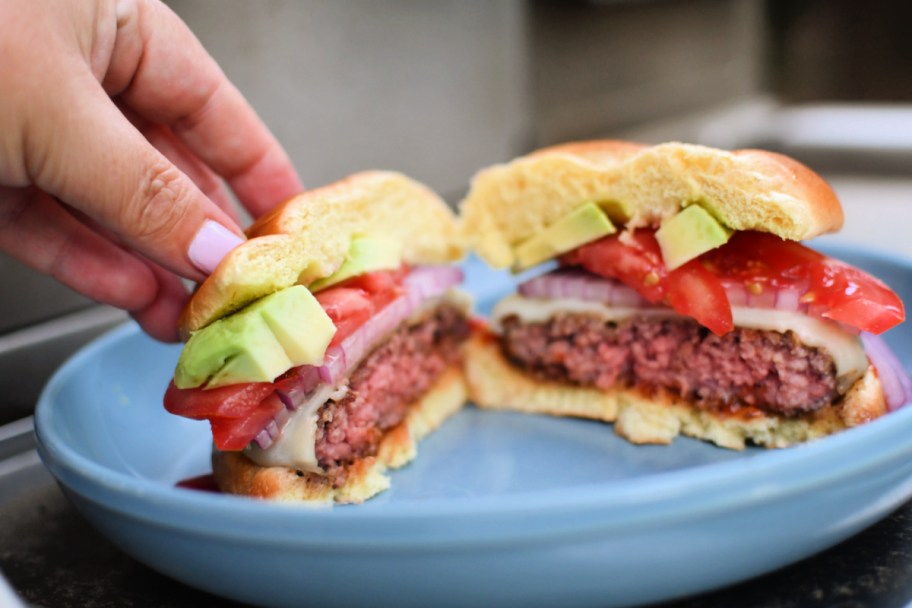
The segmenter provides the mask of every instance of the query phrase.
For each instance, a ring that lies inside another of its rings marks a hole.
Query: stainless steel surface
[[[28,417],[0,427],[0,504],[10,501],[34,488],[42,486],[52,482],[52,478],[43,466],[35,450],[35,442],[32,417]]]
[[[0,424],[29,415],[34,407],[38,394],[55,369],[80,347],[106,330],[126,321],[128,317],[124,312],[107,307],[94,305],[87,308],[4,334],[0,338]]]
[[[0,335],[71,312],[92,306],[92,302],[69,289],[49,277],[36,273],[5,254],[0,253],[0,277],[2,277],[4,288],[0,293]]]

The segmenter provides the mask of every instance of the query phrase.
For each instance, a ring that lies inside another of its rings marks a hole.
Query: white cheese
[[[246,455],[257,464],[261,466],[292,466],[305,472],[320,472],[315,452],[317,417],[318,410],[338,389],[327,384],[321,384],[314,391],[313,395],[298,408],[284,426],[279,439],[266,449],[262,449],[252,442],[245,450]]]
[[[795,312],[741,307],[732,307],[733,325],[740,327],[781,332],[793,331],[803,344],[824,350],[833,358],[840,385],[850,384],[862,376],[868,367],[868,360],[859,337],[845,331],[836,323]],[[635,308],[631,307],[615,308],[602,303],[573,299],[546,299],[528,298],[518,295],[511,295],[498,303],[492,313],[491,323],[495,331],[500,331],[502,320],[513,314],[525,323],[545,322],[558,313],[590,314],[606,321],[621,321],[636,315],[643,316],[679,316],[671,308],[661,307]]]

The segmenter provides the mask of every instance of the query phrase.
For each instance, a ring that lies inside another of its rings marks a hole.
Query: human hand
[[[188,295],[178,276],[201,281],[228,250],[243,240],[223,179],[254,217],[303,189],[285,152],[181,20],[158,0],[0,0],[0,171],[0,249],[92,299],[126,309],[150,335],[162,340],[177,340],[176,319]]]

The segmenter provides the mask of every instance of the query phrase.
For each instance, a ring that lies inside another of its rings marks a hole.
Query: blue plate
[[[418,460],[393,475],[392,490],[363,505],[318,510],[176,488],[176,481],[208,472],[209,432],[206,424],[169,416],[160,403],[178,354],[177,347],[157,344],[129,325],[113,332],[78,353],[52,378],[37,407],[36,424],[41,457],[80,511],[129,555],[185,583],[236,600],[273,606],[386,604],[433,605],[607,606],[660,601],[722,586],[770,571],[837,543],[887,514],[912,495],[912,406],[860,428],[789,450],[731,452],[683,438],[669,447],[629,445],[603,423],[466,409],[421,445]],[[912,303],[912,263],[854,250],[836,253],[882,277]],[[501,277],[470,261],[467,280],[484,306],[508,289]],[[907,368],[912,360],[912,331],[907,323],[886,336]]]

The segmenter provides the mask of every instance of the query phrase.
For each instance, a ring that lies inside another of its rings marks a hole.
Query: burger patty
[[[706,409],[735,408],[746,405],[786,415],[794,415],[818,409],[833,402],[838,397],[834,361],[824,350],[803,345],[793,333],[736,328],[720,338],[692,320],[676,318],[637,317],[625,322],[605,322],[593,316],[578,314],[561,314],[544,323],[523,323],[514,315],[503,320],[502,350],[513,364],[539,379],[607,389],[615,386],[638,387],[653,392],[665,390],[683,397]]]
[[[362,457],[375,455],[381,438],[386,431],[402,422],[410,404],[423,395],[442,372],[460,358],[460,345],[468,338],[469,328],[465,314],[454,305],[444,304],[425,320],[412,326],[403,326],[368,356],[349,378],[347,392],[340,399],[327,401],[318,412],[315,452],[320,466],[332,478],[336,487],[344,483],[346,465]]]

